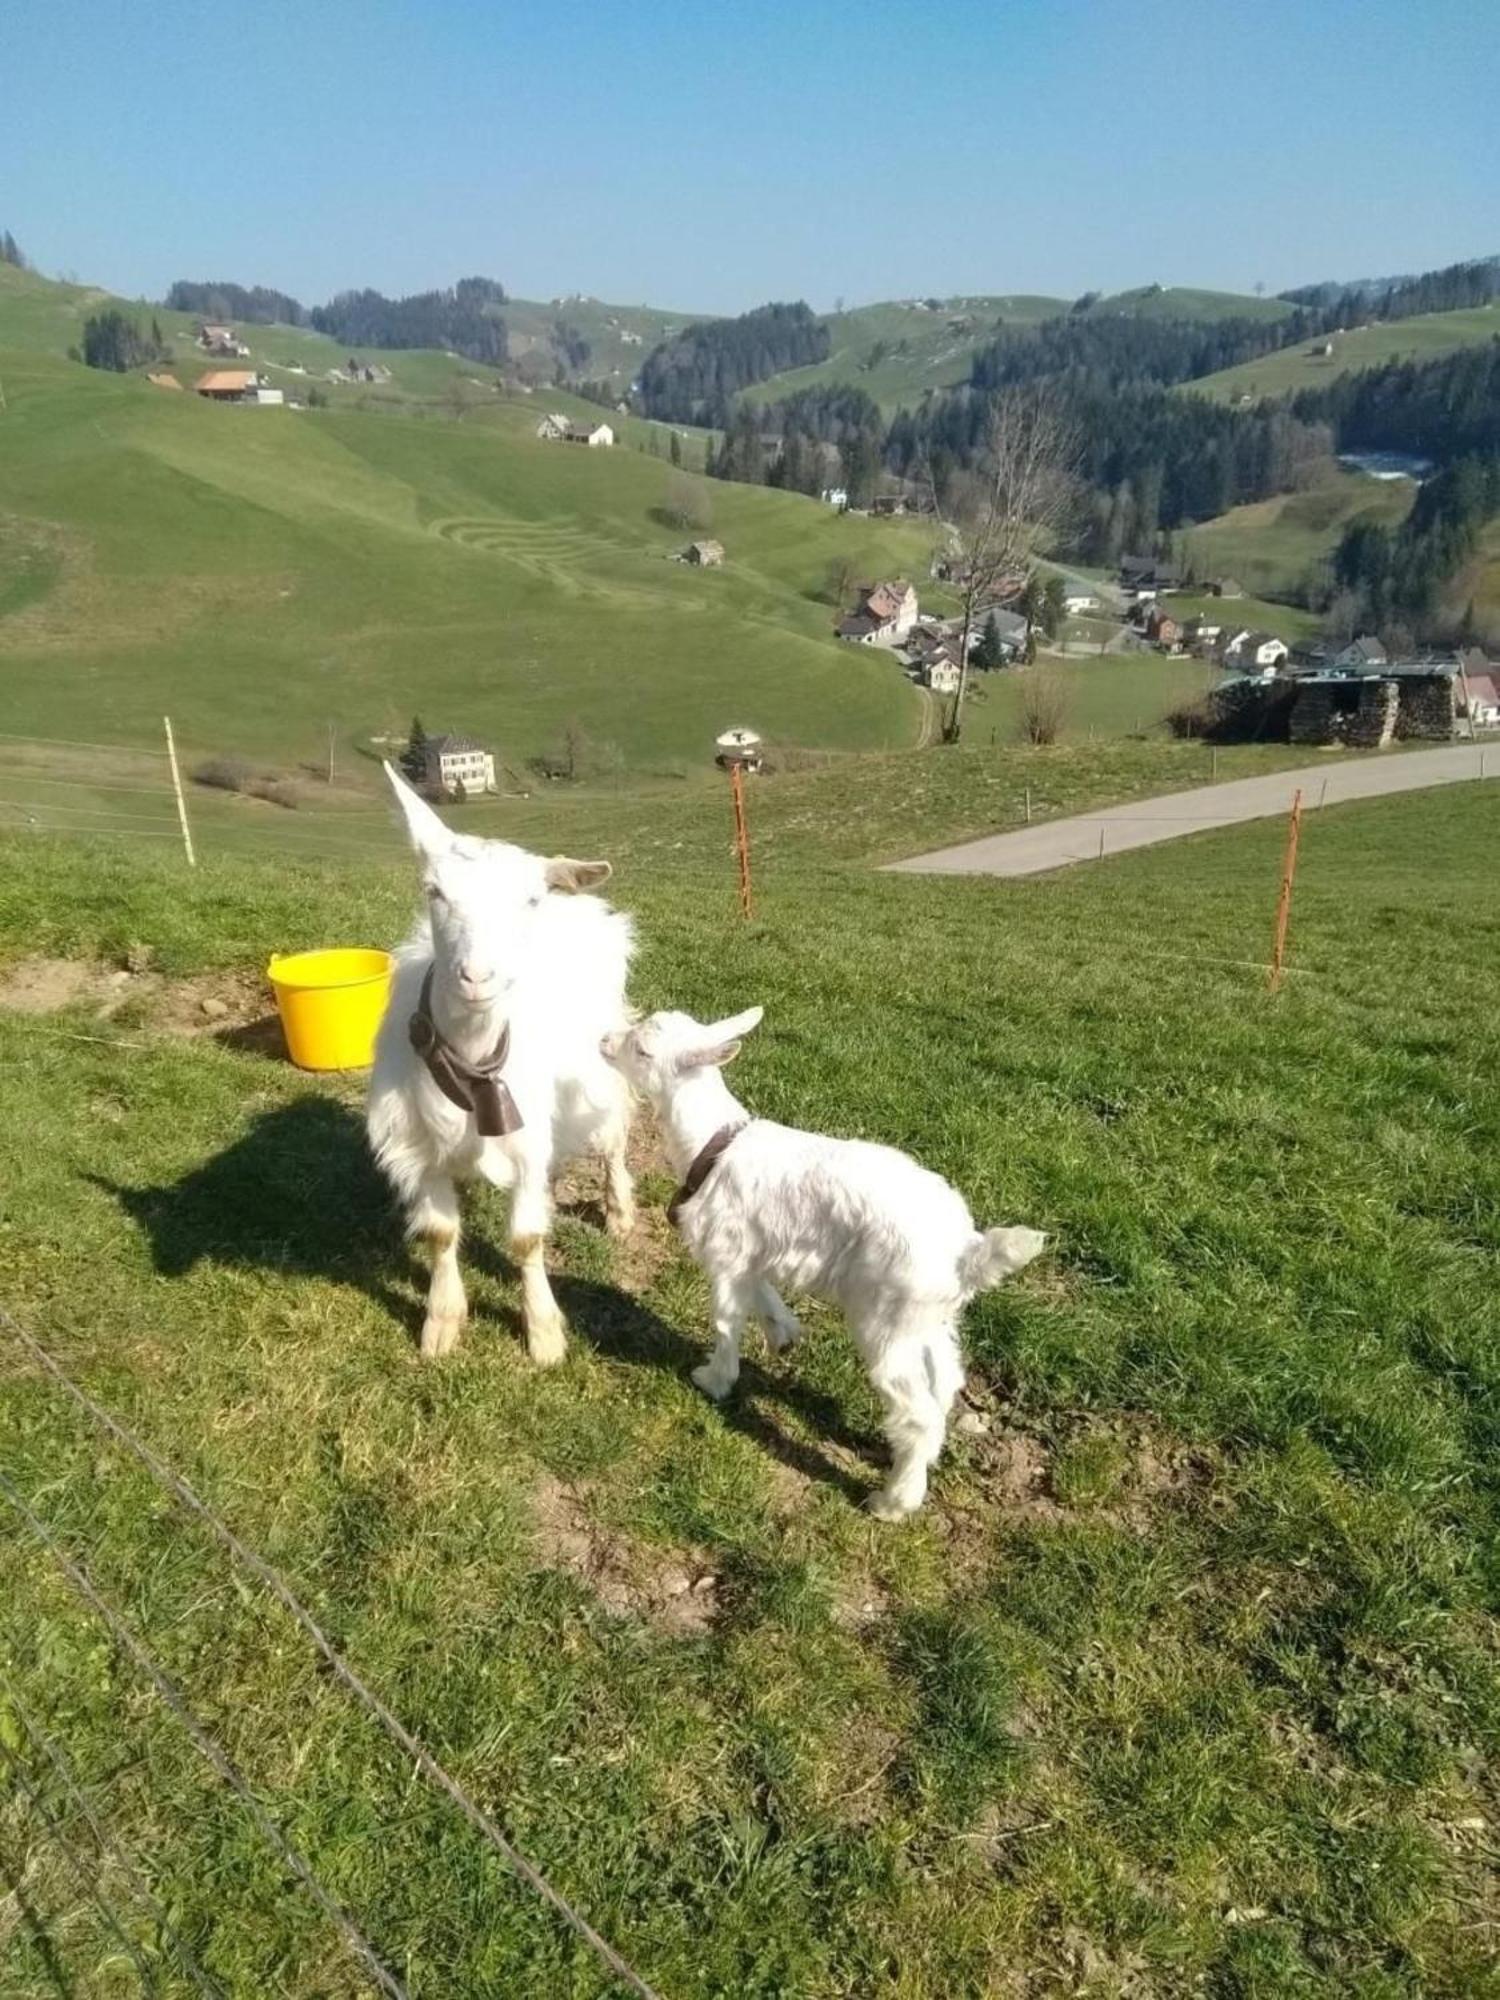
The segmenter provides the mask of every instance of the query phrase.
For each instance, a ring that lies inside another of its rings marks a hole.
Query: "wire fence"
[[[629,1991],[646,2000],[661,1997],[532,1862],[359,1675],[283,1577],[271,1564],[248,1546],[209,1504],[126,1424],[87,1393],[46,1345],[1,1306],[0,1325],[88,1419],[138,1462],[165,1493],[211,1533],[228,1554],[270,1592],[308,1638],[339,1682],[429,1783],[451,1803],[515,1875],[543,1901]],[[407,1992],[343,1908],[321,1886],[305,1859],[290,1845],[229,1758],[188,1709],[180,1691],[123,1619],[100,1597],[91,1580],[29,1506],[9,1477],[0,1471],[0,1491],[34,1535],[47,1548],[79,1596],[101,1617],[222,1779],[247,1808],[264,1838],[295,1874],[384,1992],[397,1996]]]

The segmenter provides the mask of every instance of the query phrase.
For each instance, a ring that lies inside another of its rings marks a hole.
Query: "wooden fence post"
[[[742,770],[739,761],[730,763],[730,776],[738,859],[739,893],[742,916],[748,920],[752,914],[750,860],[746,819],[744,806]]]
[[[1279,991],[1282,979],[1293,884],[1299,844],[1302,795],[1300,787],[1295,794],[1289,821],[1287,842],[1277,906],[1272,960],[1269,971],[1269,991],[1272,995]]]
[[[187,861],[190,866],[196,866],[196,858],[189,823],[176,752],[172,725],[169,717],[163,717],[169,763],[179,820]]]

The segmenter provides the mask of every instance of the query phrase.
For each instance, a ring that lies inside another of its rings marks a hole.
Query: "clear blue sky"
[[[719,312],[802,295],[818,306],[921,293],[1108,290],[1153,280],[1237,289],[1412,270],[1500,250],[1500,0],[827,0],[532,0],[262,0],[233,9],[183,0],[4,0],[0,30],[0,216],[42,268],[154,297],[177,275],[275,284],[311,302],[354,284],[400,293],[483,272],[525,297],[581,290],[613,300]]]

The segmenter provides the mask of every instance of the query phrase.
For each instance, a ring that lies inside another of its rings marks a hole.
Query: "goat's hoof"
[[[796,1318],[789,1317],[784,1323],[768,1322],[765,1327],[766,1339],[771,1352],[778,1355],[789,1351],[803,1339],[804,1328]]]
[[[550,1367],[558,1365],[565,1359],[567,1350],[565,1323],[559,1319],[541,1326],[527,1326],[527,1346],[530,1359],[537,1367]]]
[[[606,1212],[606,1231],[610,1238],[616,1241],[628,1240],[635,1228],[637,1220],[637,1213],[633,1205],[629,1207],[612,1208]]]
[[[909,1502],[899,1495],[893,1494],[888,1488],[878,1490],[868,1496],[864,1504],[867,1511],[877,1519],[887,1522],[894,1522],[908,1518],[917,1511],[921,1501]]]
[[[440,1359],[450,1354],[457,1347],[464,1324],[463,1318],[445,1318],[429,1317],[424,1324],[421,1337],[421,1357],[428,1361]]]
[[[691,1371],[691,1381],[712,1400],[718,1402],[726,1399],[734,1387],[735,1377],[726,1379],[717,1372],[711,1363],[706,1363]]]

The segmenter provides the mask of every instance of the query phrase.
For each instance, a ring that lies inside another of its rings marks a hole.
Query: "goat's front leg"
[[[547,1276],[543,1252],[550,1224],[547,1163],[518,1157],[510,1227],[510,1247],[521,1275],[523,1316],[529,1355],[540,1366],[552,1366],[564,1359],[566,1351],[566,1329]]]
[[[627,1238],[634,1228],[636,1217],[633,1182],[627,1163],[626,1153],[630,1115],[630,1099],[621,1079],[615,1078],[620,1087],[617,1096],[617,1108],[598,1136],[597,1144],[605,1166],[605,1214],[608,1233],[617,1240]]]
[[[728,1396],[738,1379],[741,1337],[745,1321],[756,1298],[755,1281],[737,1277],[713,1280],[712,1306],[716,1345],[708,1360],[692,1371],[692,1381],[715,1401]]]
[[[427,1360],[442,1358],[456,1347],[469,1310],[459,1267],[460,1211],[456,1186],[451,1179],[434,1175],[424,1181],[409,1218],[409,1234],[428,1242],[433,1255],[426,1314],[421,1336],[421,1354]]]

